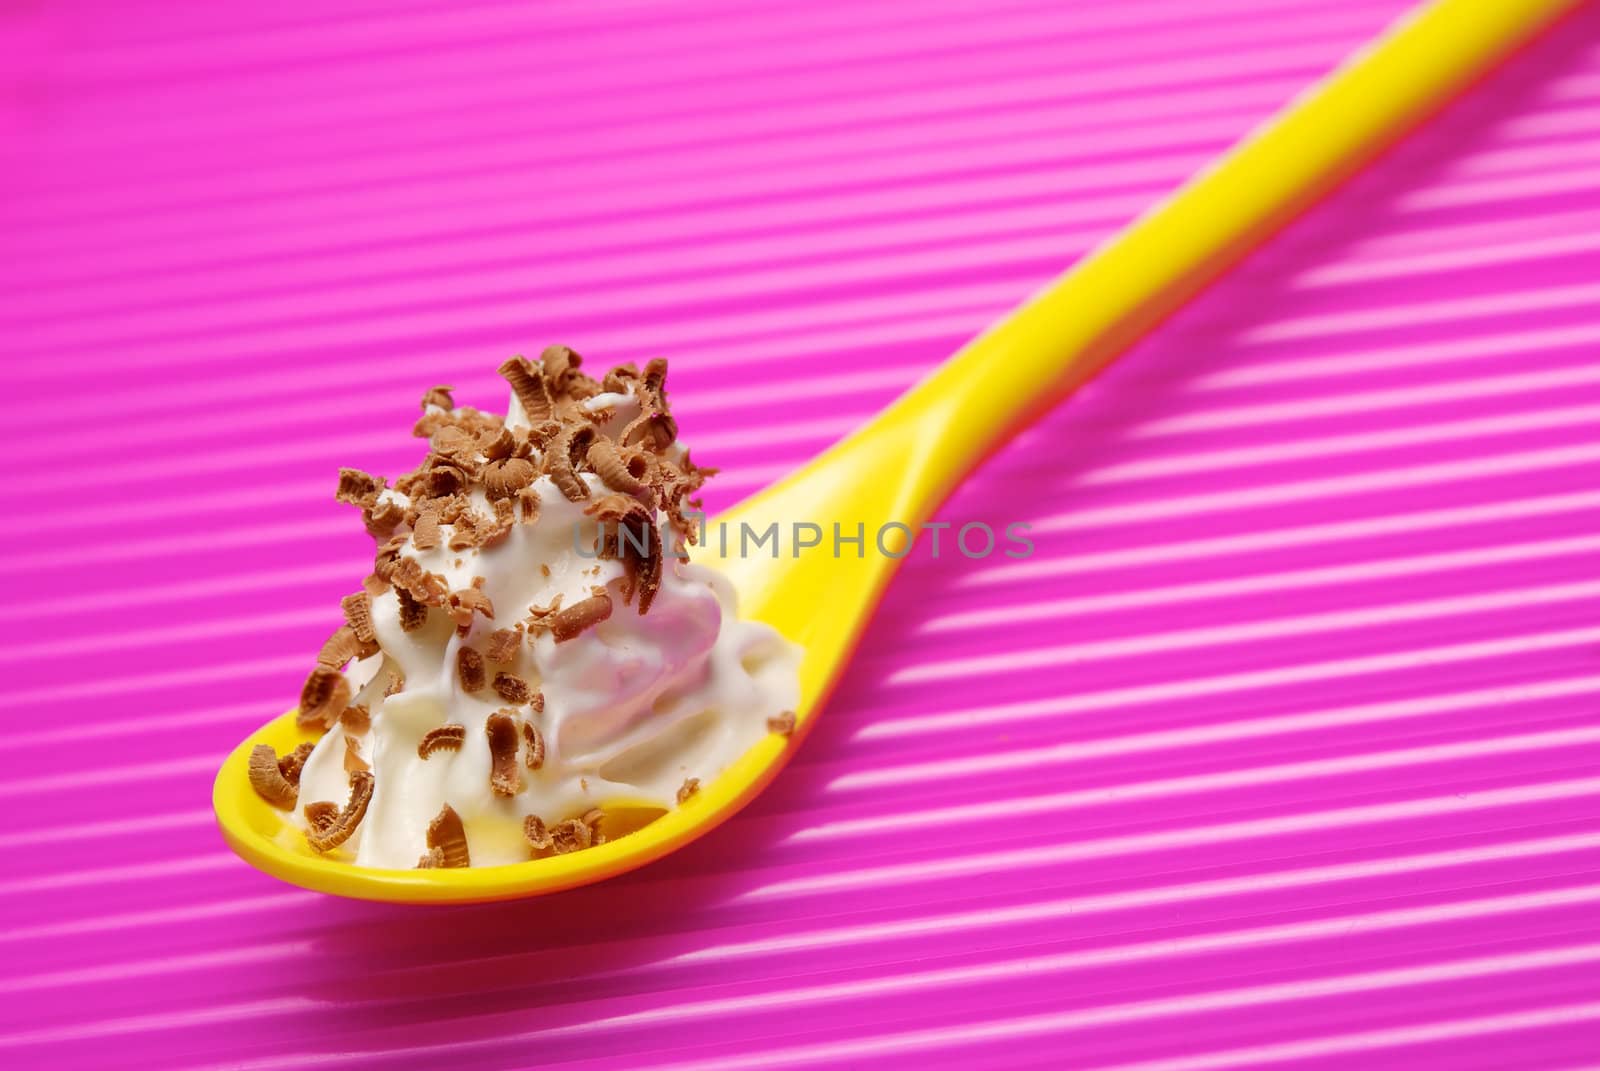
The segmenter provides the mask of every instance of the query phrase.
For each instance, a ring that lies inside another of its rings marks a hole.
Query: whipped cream
[[[414,632],[402,629],[400,593],[393,587],[371,598],[371,617],[378,650],[344,668],[352,699],[370,712],[367,726],[334,725],[318,743],[301,770],[295,817],[306,828],[305,806],[323,800],[342,807],[350,793],[349,752],[371,768],[374,784],[365,817],[333,855],[367,867],[413,868],[428,851],[427,827],[447,803],[461,818],[474,866],[521,862],[531,857],[523,823],[530,814],[551,825],[615,802],[672,809],[689,778],[708,783],[769,731],[768,721],[793,710],[798,700],[798,649],[765,625],[739,620],[733,591],[717,572],[676,558],[677,537],[662,515],[656,517],[667,552],[650,610],[641,615],[622,561],[595,557],[600,525],[546,475],[530,484],[540,504],[536,523],[517,523],[493,545],[448,549],[454,526],[443,524],[438,545],[421,550],[403,522],[393,534],[406,537],[398,552],[457,591],[479,586],[496,616],[474,614],[464,636],[450,614],[435,609]],[[510,703],[490,687],[467,692],[457,669],[463,646],[486,652],[490,633],[526,620],[532,610],[589,599],[599,588],[611,597],[610,617],[559,643],[552,631],[529,628],[505,663],[484,658],[486,676],[511,673],[542,695],[542,703]],[[488,719],[507,708],[539,730],[546,748],[542,765],[532,770],[519,751],[520,788],[510,797],[492,791]],[[641,401],[630,389],[597,394],[579,403],[591,412],[614,411],[598,429],[613,438],[640,413]],[[460,749],[418,753],[424,735],[450,723],[464,728]],[[529,421],[514,393],[504,425],[527,430]],[[595,498],[612,492],[595,472],[577,473]],[[492,504],[478,488],[469,493],[475,513],[493,518]],[[384,489],[378,500],[404,510],[411,502],[398,490]],[[664,454],[681,459],[683,447],[674,441]]]

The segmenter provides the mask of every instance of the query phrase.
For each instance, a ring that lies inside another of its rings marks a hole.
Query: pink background
[[[250,727],[284,709],[371,552],[355,516],[330,500],[340,463],[395,473],[418,455],[405,432],[429,383],[498,405],[497,361],[559,339],[603,362],[669,355],[684,435],[721,476],[711,504],[732,502],[818,451],[1380,29],[1402,0],[617,4],[81,2],[0,9],[0,349],[10,401],[5,714],[0,892],[0,1066],[204,1068],[623,1067],[1551,1068],[1600,1063],[1600,303],[1600,19],[1581,14],[1288,234],[986,467],[944,510],[943,520],[1033,523],[1033,559],[910,561],[826,715],[787,775],[743,816],[679,856],[612,883],[538,901],[432,911],[344,902],[277,884],[234,859],[215,832],[207,797],[215,763]]]

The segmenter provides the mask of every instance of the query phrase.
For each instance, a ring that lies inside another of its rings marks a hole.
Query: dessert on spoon
[[[357,508],[377,547],[372,574],[340,603],[345,622],[325,641],[302,690],[295,726],[321,738],[280,754],[268,743],[252,746],[248,770],[251,786],[323,858],[374,868],[448,868],[507,864],[599,846],[617,832],[603,805],[626,800],[630,811],[667,811],[686,801],[762,737],[792,727],[798,650],[768,626],[737,619],[733,593],[722,575],[680,559],[702,524],[697,494],[708,475],[681,445],[666,397],[666,362],[618,366],[598,381],[583,372],[578,354],[556,345],[532,363],[516,357],[499,367],[512,391],[505,418],[456,404],[448,387],[430,388],[413,432],[430,443],[422,463],[393,482],[351,468],[340,471],[337,498]]]

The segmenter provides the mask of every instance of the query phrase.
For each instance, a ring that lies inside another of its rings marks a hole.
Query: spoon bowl
[[[721,570],[733,584],[742,617],[767,623],[803,649],[795,729],[789,737],[771,733],[673,811],[622,798],[605,802],[608,842],[580,851],[510,865],[453,869],[395,870],[359,867],[313,853],[301,832],[255,793],[246,775],[250,750],[265,742],[281,754],[310,739],[290,711],[254,732],[225,759],[214,784],[213,803],[224,837],[240,856],[267,873],[308,888],[351,897],[402,902],[465,902],[514,898],[556,891],[613,876],[670,853],[731,817],[775,777],[809,730],[898,565],[903,543],[974,466],[1030,420],[1049,408],[1242,256],[1580,0],[1439,0],[1421,8],[1167,199],[955,355],[865,426],[802,469],[709,524],[694,561]],[[761,539],[756,554],[741,554],[746,529]]]

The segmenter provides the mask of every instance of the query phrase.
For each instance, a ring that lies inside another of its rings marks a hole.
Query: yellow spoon
[[[979,461],[1034,417],[1049,408],[1241,256],[1581,0],[1438,0],[1421,8],[1171,196],[938,368],[871,422],[795,474],[710,523],[711,538],[696,559],[724,570],[738,591],[741,615],[770,623],[804,648],[797,726],[792,738],[770,735],[681,807],[665,814],[612,801],[608,822],[634,831],[588,850],[513,865],[453,870],[378,870],[322,858],[248,785],[247,754],[259,742],[285,752],[309,737],[297,728],[292,711],[256,731],[226,758],[214,785],[214,806],[224,837],[240,856],[269,874],[309,888],[352,897],[405,902],[477,901],[532,896],[603,879],[661,857],[712,829],[752,799],[775,775],[811,724],[898,564],[874,545],[881,527],[895,521],[915,530]],[[785,540],[782,557],[738,555],[742,524],[759,534],[775,522]],[[817,524],[825,535],[820,546],[791,557],[794,525]],[[834,556],[834,524],[847,539],[864,530],[865,553]],[[1026,395],[994,390],[996,381],[1033,385]],[[729,554],[719,555],[718,524],[727,525]],[[905,534],[889,529],[889,550]]]

